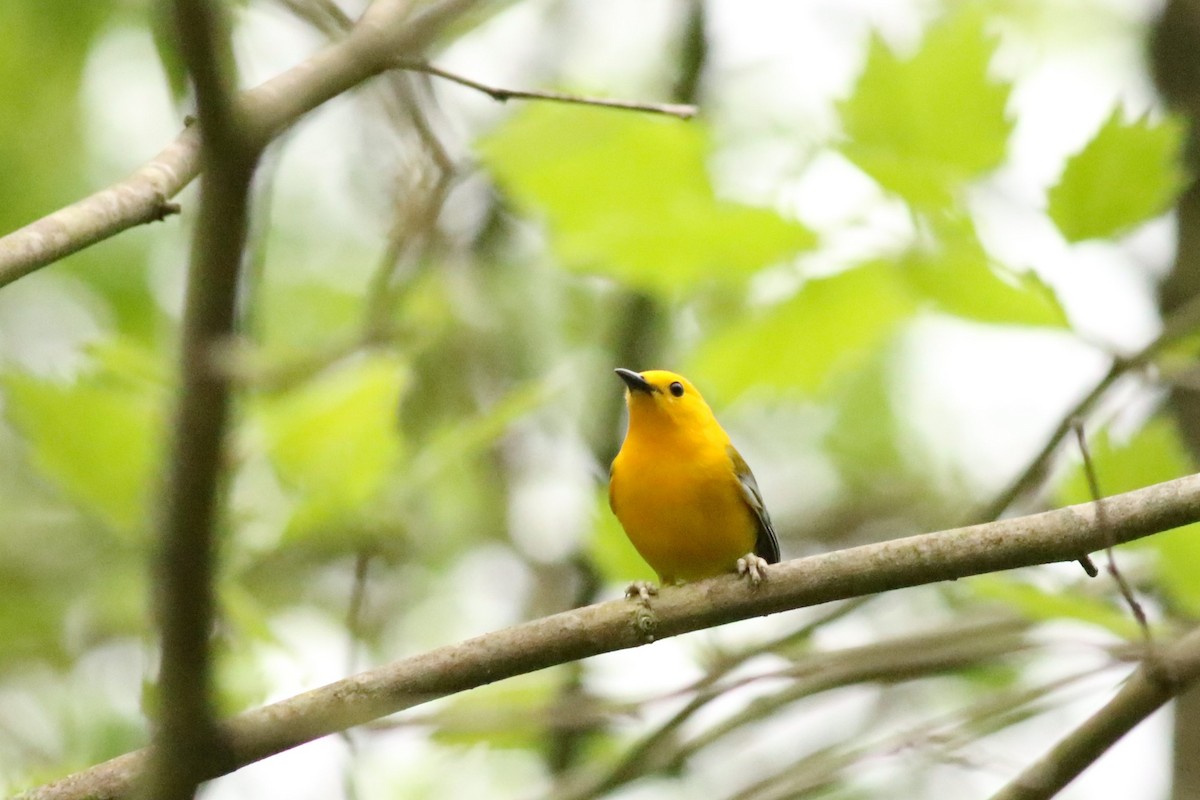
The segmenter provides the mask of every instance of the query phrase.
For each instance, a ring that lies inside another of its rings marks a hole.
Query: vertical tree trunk
[[[1189,120],[1189,130],[1186,148],[1187,164],[1193,174],[1200,174],[1200,27],[1200,3],[1196,0],[1169,0],[1151,35],[1151,55],[1156,84],[1169,104]],[[1200,183],[1194,181],[1177,201],[1178,235],[1175,261],[1160,290],[1160,308],[1164,318],[1200,293]],[[1200,689],[1195,687],[1175,700],[1172,800],[1200,800]],[[1176,388],[1170,394],[1168,406],[1178,422],[1183,438],[1194,459],[1200,460],[1200,393],[1188,388]]]

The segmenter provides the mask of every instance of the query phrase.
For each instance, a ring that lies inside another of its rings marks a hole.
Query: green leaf
[[[0,636],[4,636],[5,648],[0,657],[0,664],[9,669],[23,659],[64,660],[62,636],[62,621],[76,596],[63,588],[47,587],[40,579],[45,575],[29,576],[6,565],[0,566],[0,600],[6,612],[0,616]]]
[[[337,287],[310,282],[295,283],[279,280],[270,282],[261,294],[263,300],[257,310],[258,321],[265,334],[264,352],[278,356],[282,360],[296,357],[297,353],[311,354],[313,350],[324,348],[340,334],[346,336],[357,334],[362,319],[363,303],[361,294],[347,292]]]
[[[805,284],[796,295],[762,314],[712,337],[702,345],[689,370],[733,395],[754,384],[815,392],[836,376],[853,370],[880,343],[919,309],[929,308],[981,322],[1067,327],[1066,315],[1051,290],[1034,275],[1012,273],[990,261],[969,222],[933,222],[934,237],[903,256],[898,263],[873,262]]]
[[[837,374],[853,369],[919,307],[901,270],[882,262],[872,262],[829,277],[808,281],[796,295],[755,318],[731,328],[707,340],[693,361],[688,373],[704,376],[704,381],[730,396],[755,385],[816,391]]]
[[[547,713],[555,703],[557,688],[554,672],[538,672],[519,676],[501,682],[480,687],[472,692],[460,694],[434,716],[433,739],[441,744],[467,746],[483,744],[493,748],[538,750],[546,745]],[[587,713],[586,707],[580,707],[579,713]]]
[[[705,167],[711,146],[702,124],[541,103],[529,106],[480,143],[480,156],[509,195],[521,205],[545,217],[555,253],[565,266],[577,271],[602,274],[649,291],[673,293],[698,281],[735,278],[788,258],[815,243],[809,229],[770,210],[717,199]]]
[[[905,477],[911,473],[905,451],[901,427],[897,419],[893,401],[892,368],[895,348],[881,347],[876,349],[859,369],[840,378],[832,387],[830,404],[836,416],[826,436],[826,449],[848,487],[859,498],[864,491],[878,497],[892,494],[887,487],[906,485]]]
[[[0,4],[0,29],[4,36],[4,51],[0,60],[0,150],[0,231],[8,232],[62,205],[88,190],[87,126],[79,93],[94,38],[103,30],[116,4],[108,0],[80,3],[69,0],[8,0]]]
[[[992,261],[981,245],[969,220],[957,221],[942,220],[934,223],[937,238],[911,250],[904,258],[902,264],[914,291],[932,301],[939,310],[960,317],[986,323],[1015,324],[1068,327],[1066,314],[1053,291],[1034,272],[1014,272]]]
[[[542,379],[529,381],[516,387],[485,411],[476,408],[467,413],[468,419],[459,418],[439,428],[421,450],[413,455],[406,474],[406,494],[411,495],[425,490],[430,483],[444,478],[446,471],[466,460],[475,458],[492,446],[509,430],[513,423],[551,401],[562,397],[567,376],[560,370],[553,371]]]
[[[842,148],[845,155],[886,189],[919,207],[947,206],[964,184],[1001,164],[1012,125],[1005,112],[1011,86],[988,78],[988,69],[996,44],[985,32],[986,17],[982,3],[966,3],[929,30],[919,51],[910,58],[900,58],[877,36],[871,40],[865,69],[851,97],[840,105],[847,141]]]
[[[1068,159],[1060,180],[1048,193],[1048,214],[1070,242],[1116,236],[1168,210],[1186,180],[1180,157],[1185,132],[1183,123],[1172,117],[1152,124],[1147,115],[1131,122],[1118,107],[1110,116],[1090,142],[1077,154]]]
[[[1190,619],[1200,616],[1200,524],[1193,524],[1155,535],[1137,542],[1134,546],[1152,550],[1156,555],[1156,564],[1160,581],[1170,600],[1173,610]]]
[[[918,529],[936,529],[952,516],[966,488],[957,473],[939,469],[896,401],[904,386],[901,380],[905,350],[903,337],[893,337],[873,349],[854,370],[837,375],[823,392],[825,407],[833,413],[832,423],[823,436],[823,448],[840,475],[844,493],[852,499],[853,512],[846,519],[902,518]]]
[[[8,417],[28,442],[34,464],[73,499],[119,533],[136,534],[153,518],[150,489],[157,475],[163,445],[165,389],[155,358],[124,341],[98,352],[101,369],[78,378],[74,383],[63,383],[12,373],[3,379]]]
[[[1102,627],[1123,638],[1132,639],[1140,637],[1140,629],[1125,607],[1116,600],[1091,597],[1073,591],[1046,591],[1033,585],[1006,577],[990,575],[971,578],[968,585],[981,598],[1000,602],[1029,619],[1037,621],[1072,619]]]
[[[256,416],[267,439],[267,450],[283,482],[293,491],[297,504],[288,529],[293,534],[307,533],[333,521],[351,518],[380,493],[402,449],[396,419],[404,371],[393,361],[381,356],[375,356],[338,366],[300,388],[279,397],[262,399],[257,405]]]
[[[1170,385],[1185,378],[1196,365],[1200,351],[1200,331],[1195,331],[1172,339],[1167,345],[1161,348],[1155,356],[1153,363],[1159,374],[1161,382],[1165,385]]]

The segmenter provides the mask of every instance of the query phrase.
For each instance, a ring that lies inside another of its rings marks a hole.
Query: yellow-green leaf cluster
[[[355,517],[382,489],[402,450],[396,419],[404,372],[392,359],[376,356],[345,364],[284,395],[262,399],[255,412],[266,438],[267,452],[285,486],[291,490],[296,504],[288,530],[298,535]]]
[[[784,260],[814,244],[814,236],[806,227],[771,210],[720,199],[712,187],[706,164],[711,144],[703,125],[598,110],[542,105],[525,109],[480,143],[481,158],[516,203],[545,219],[554,253],[565,266],[581,272],[602,274],[640,288],[669,295],[694,288],[695,283],[741,277],[770,264]]]
[[[871,38],[866,66],[851,96],[839,106],[847,139],[841,151],[883,187],[917,207],[928,209],[950,206],[966,183],[997,167],[1003,161],[1013,123],[1005,112],[1011,86],[990,77],[989,68],[996,44],[986,31],[987,17],[982,3],[965,3],[929,30],[919,50],[908,58],[896,54],[879,36]]]
[[[1113,112],[1083,149],[1069,159],[1057,184],[1049,190],[1047,212],[1070,242],[1118,236],[1167,210],[1183,185],[1185,177],[1181,161],[1184,127],[1180,121],[1170,116],[1154,123],[1147,115],[1132,121],[1118,107]]]

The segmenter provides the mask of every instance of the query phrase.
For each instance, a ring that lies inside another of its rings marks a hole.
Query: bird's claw
[[[626,599],[637,599],[644,605],[649,605],[651,596],[658,595],[658,587],[652,583],[638,580],[632,583],[626,588],[625,593]]]
[[[767,571],[768,563],[765,559],[752,552],[738,559],[737,564],[737,571],[740,576],[746,576],[752,586],[758,586],[767,576],[766,569]]]

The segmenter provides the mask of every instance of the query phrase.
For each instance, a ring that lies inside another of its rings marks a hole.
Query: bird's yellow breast
[[[710,436],[700,431],[689,431],[683,437],[672,431],[641,431],[627,438],[612,466],[609,502],[635,548],[665,583],[695,580],[735,571],[737,559],[754,549],[757,531],[754,515],[747,505],[728,450],[728,438],[718,427]]]

